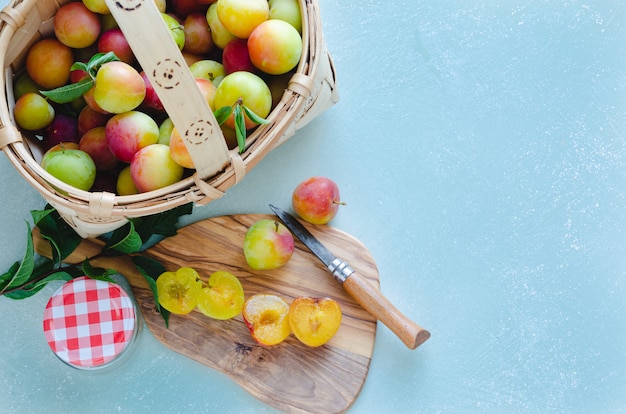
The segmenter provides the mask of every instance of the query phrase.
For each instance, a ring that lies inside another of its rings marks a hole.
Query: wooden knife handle
[[[430,332],[417,324],[408,318],[397,309],[376,287],[355,271],[343,282],[343,287],[361,306],[385,325],[409,348],[414,349],[426,341],[430,336]]]

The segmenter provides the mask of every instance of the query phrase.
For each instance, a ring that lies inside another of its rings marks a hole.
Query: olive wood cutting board
[[[183,227],[175,236],[165,239],[142,254],[160,261],[170,271],[183,266],[194,267],[205,280],[214,271],[225,269],[240,278],[246,298],[258,293],[271,293],[279,295],[289,303],[297,296],[330,297],[338,301],[343,313],[342,323],[336,335],[326,345],[316,348],[306,347],[292,335],[279,345],[268,347],[257,344],[251,336],[240,315],[228,321],[213,320],[196,311],[184,316],[170,314],[169,329],[156,311],[153,295],[147,283],[128,257],[102,258],[92,262],[96,266],[114,268],[128,280],[148,328],[157,339],[171,349],[198,362],[223,373],[255,397],[270,406],[287,413],[344,413],[356,399],[366,379],[373,351],[377,324],[376,319],[355,302],[332,277],[321,262],[296,238],[294,254],[288,263],[281,268],[267,271],[254,271],[247,266],[242,249],[244,236],[249,226],[261,218],[276,218],[272,215],[252,214],[214,217]],[[311,232],[336,255],[351,263],[356,270],[378,288],[379,277],[375,261],[365,246],[355,238],[328,225],[316,226],[303,223]],[[79,262],[101,250],[101,242],[86,238],[66,262]],[[35,248],[39,254],[50,256],[49,245],[34,232]]]

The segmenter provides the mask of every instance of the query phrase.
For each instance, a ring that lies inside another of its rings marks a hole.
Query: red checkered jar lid
[[[45,307],[43,325],[45,337],[52,350],[61,360],[74,367],[87,369],[104,367],[112,362],[126,350],[133,340],[137,330],[137,322],[134,302],[119,285],[86,277],[80,277],[67,282],[54,293]]]

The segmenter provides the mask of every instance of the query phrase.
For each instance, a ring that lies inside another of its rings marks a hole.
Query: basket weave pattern
[[[174,123],[180,131],[192,131],[186,144],[197,168],[193,175],[162,189],[130,196],[119,196],[106,192],[89,192],[76,189],[54,178],[39,165],[40,152],[18,129],[12,115],[15,100],[13,94],[13,77],[24,68],[26,55],[30,46],[39,40],[53,35],[53,18],[57,9],[70,0],[13,0],[0,13],[0,62],[4,72],[0,79],[3,96],[0,100],[0,146],[10,161],[20,173],[60,214],[82,237],[95,237],[121,226],[131,217],[139,217],[162,212],[190,202],[202,205],[220,197],[231,187],[236,184],[273,149],[288,139],[299,129],[338,101],[334,67],[323,38],[317,0],[301,0],[303,51],[301,60],[280,102],[266,119],[270,122],[261,126],[248,136],[245,151],[228,150],[222,133],[212,113],[201,97],[183,58],[164,25],[152,0],[106,0],[112,13],[128,40],[139,62],[146,73],[158,77],[163,70],[176,71],[175,85],[163,85],[157,92]]]

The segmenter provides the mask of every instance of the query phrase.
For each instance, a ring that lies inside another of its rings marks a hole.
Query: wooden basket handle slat
[[[143,70],[148,77],[168,114],[182,137],[196,168],[196,173],[202,179],[208,178],[223,170],[230,160],[230,156],[227,145],[220,128],[211,110],[202,95],[180,51],[163,20],[160,12],[152,0],[106,0],[107,5],[125,36]]]

